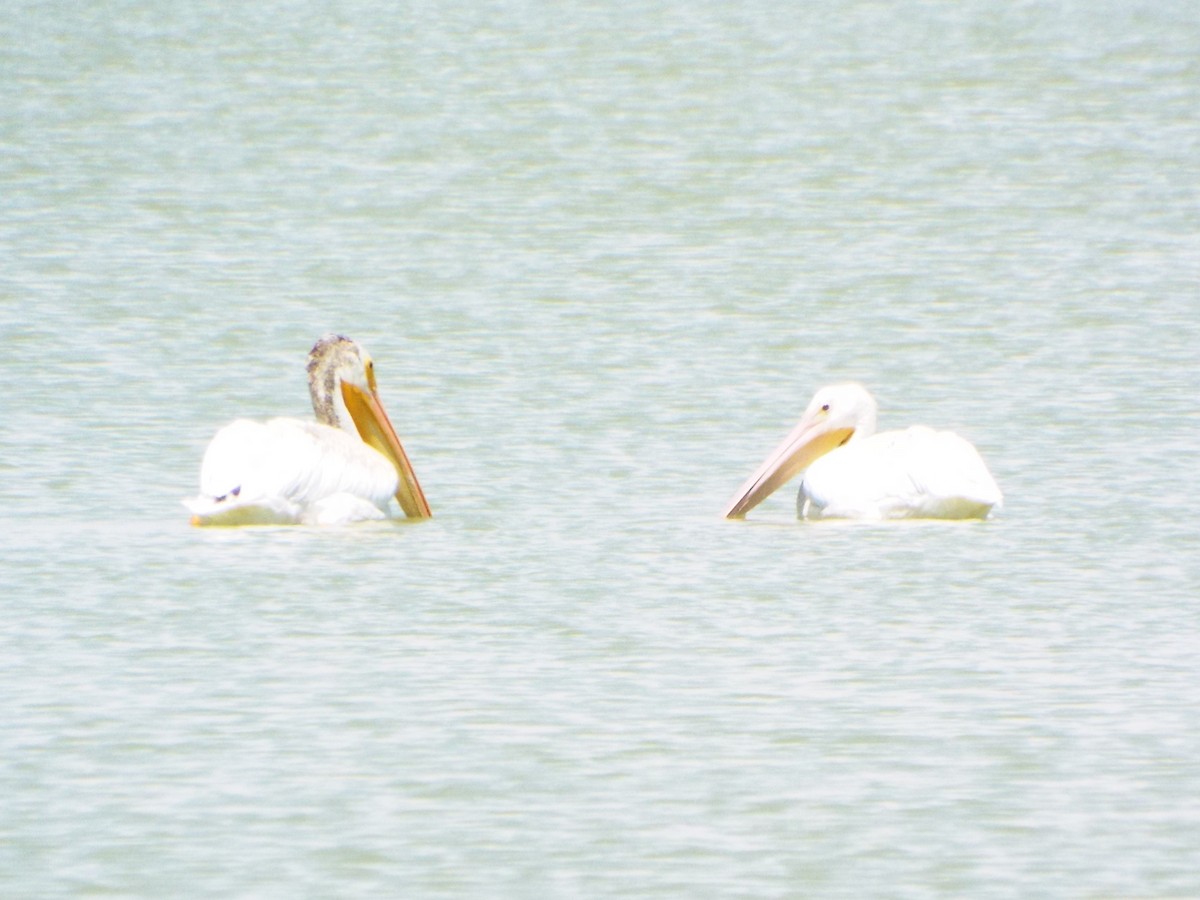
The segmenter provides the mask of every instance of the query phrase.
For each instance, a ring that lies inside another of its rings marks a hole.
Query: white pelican
[[[308,356],[307,373],[316,422],[290,418],[276,418],[263,423],[239,419],[220,429],[208,446],[201,467],[199,496],[184,501],[195,525],[292,524],[336,524],[387,517],[389,502],[393,495],[408,518],[429,518],[431,511],[400,442],[378,398],[373,361],[353,340],[330,333],[318,340]]]
[[[960,519],[983,518],[1003,501],[1000,491],[974,446],[957,435],[921,426],[875,434],[877,405],[868,391],[859,384],[840,384],[822,388],[815,394],[800,422],[736,493],[723,514],[729,518],[740,518],[801,471],[805,471],[797,499],[798,515],[803,518],[851,518],[874,519],[917,518]]]

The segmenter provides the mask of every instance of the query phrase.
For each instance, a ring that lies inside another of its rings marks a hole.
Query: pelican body
[[[730,501],[723,515],[739,519],[792,478],[803,471],[796,507],[800,518],[896,519],[900,518],[981,519],[1003,503],[1001,492],[974,446],[955,434],[922,426],[875,434],[877,405],[867,390],[857,383],[826,386],[815,394],[799,424],[768,456]]]
[[[387,517],[393,496],[407,517],[421,519],[432,515],[412,467],[378,397],[373,362],[365,350],[348,338],[330,334],[319,339],[308,356],[307,373],[316,422],[284,417],[262,422],[239,419],[220,429],[209,444],[201,466],[199,496],[184,501],[195,525],[297,524],[339,524]]]

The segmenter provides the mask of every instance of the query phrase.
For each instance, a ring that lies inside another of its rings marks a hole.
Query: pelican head
[[[877,406],[871,394],[859,383],[847,383],[822,387],[812,398],[800,422],[768,456],[759,468],[741,487],[730,502],[723,514],[728,518],[740,518],[780,487],[823,455],[853,439],[869,437],[876,429]]]
[[[404,513],[411,518],[429,518],[431,512],[408,458],[378,396],[373,362],[369,354],[353,340],[340,335],[328,334],[318,340],[310,352],[307,364],[310,392],[316,419],[323,424],[342,429],[356,436],[390,461],[398,473],[398,486],[395,496]]]

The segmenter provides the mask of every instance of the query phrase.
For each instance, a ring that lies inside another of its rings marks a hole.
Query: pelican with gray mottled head
[[[310,391],[316,422],[286,417],[260,422],[239,419],[220,429],[208,446],[201,467],[199,496],[184,501],[195,525],[296,524],[339,524],[387,517],[393,496],[407,518],[428,519],[432,513],[401,443],[379,399],[373,362],[369,354],[351,339],[330,333],[316,342],[309,355],[307,367]]]

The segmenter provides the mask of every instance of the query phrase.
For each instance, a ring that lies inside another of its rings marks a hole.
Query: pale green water
[[[457,7],[283,3],[195,10],[151,2],[6,5],[0,15],[0,518],[4,624],[0,632],[0,894],[7,896],[1196,896],[1200,891],[1200,661],[1196,506],[1200,324],[1200,15],[1193,3],[1025,4],[493,4]],[[308,414],[302,361],[315,336],[333,328],[362,340],[437,517],[418,526],[206,532],[189,528],[179,498],[194,491],[202,450],[217,426],[238,415]],[[720,506],[797,417],[816,385],[851,376],[876,390],[884,428],[918,422],[957,429],[981,447],[1008,499],[997,519],[977,525],[847,526],[797,524],[789,488],[742,524],[721,521]]]

